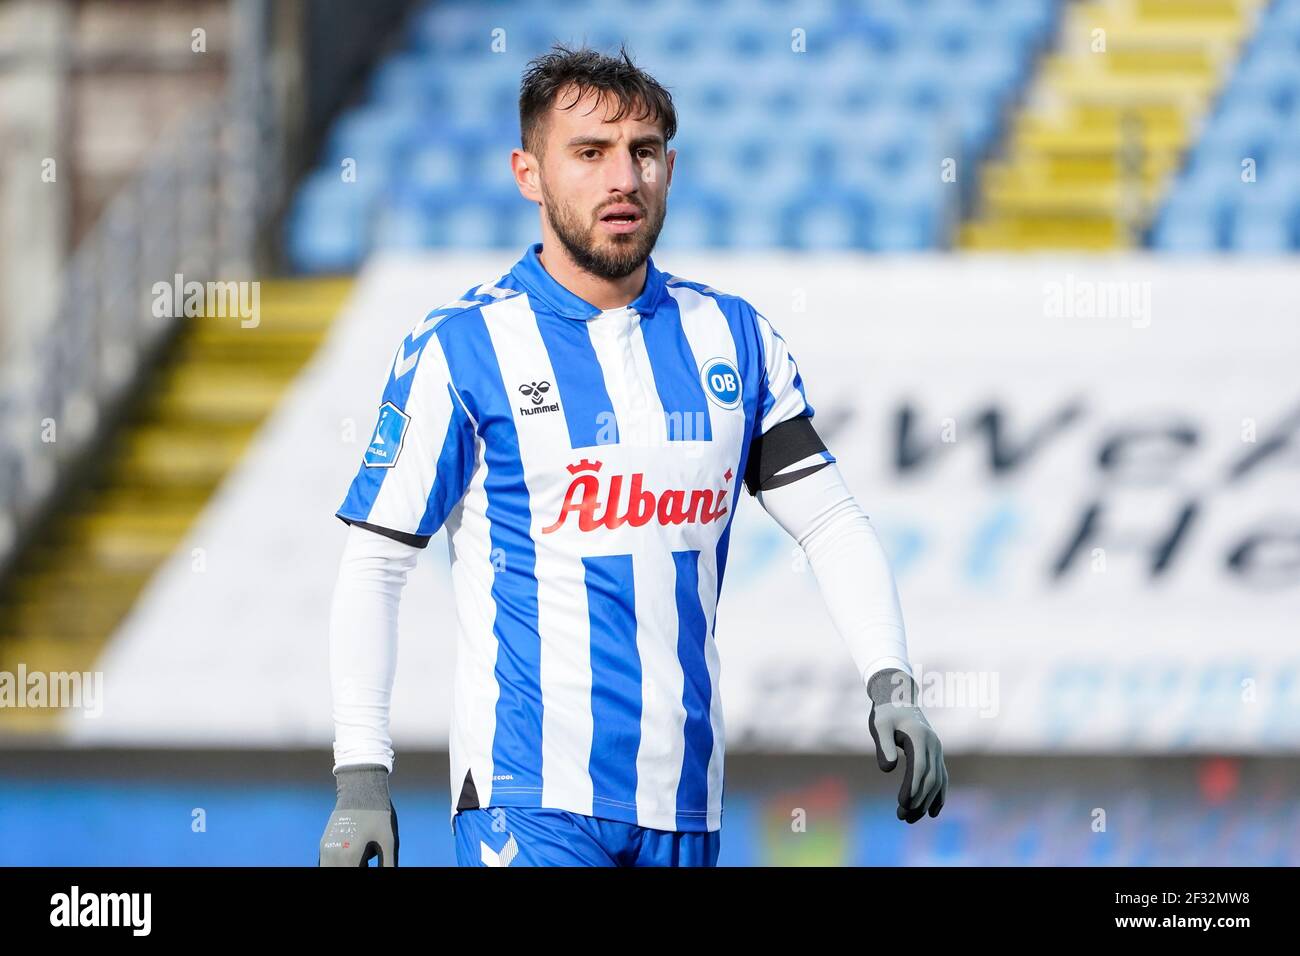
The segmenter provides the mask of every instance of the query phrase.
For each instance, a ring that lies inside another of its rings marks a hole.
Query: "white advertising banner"
[[[927,712],[949,751],[1298,751],[1300,738],[1300,269],[1291,261],[1249,263],[1154,258],[723,256],[665,252],[654,257],[659,268],[747,298],[773,322],[798,362],[822,437],[891,553]],[[181,745],[326,746],[332,740],[326,622],[345,526],[334,517],[364,449],[395,343],[430,309],[507,270],[517,255],[432,255],[372,261],[329,338],[168,566],[162,569],[105,653],[104,713],[94,720],[70,715],[66,727],[75,741]],[[869,747],[865,693],[796,545],[747,494],[740,496],[716,628],[729,749],[815,752]],[[393,713],[394,747],[443,748],[448,734],[455,625],[444,534],[437,535],[406,590]],[[206,560],[197,572],[190,553],[201,546]]]

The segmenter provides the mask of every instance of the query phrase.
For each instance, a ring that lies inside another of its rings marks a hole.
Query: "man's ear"
[[[539,164],[532,154],[520,148],[512,150],[511,159],[512,171],[515,177],[516,184],[524,198],[542,205],[540,189],[535,182],[538,175]]]

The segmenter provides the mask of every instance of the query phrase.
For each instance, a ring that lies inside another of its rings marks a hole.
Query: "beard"
[[[627,234],[599,234],[599,221],[582,216],[572,205],[558,203],[542,183],[547,218],[553,230],[575,264],[584,271],[603,279],[621,279],[636,271],[649,256],[662,229],[666,214],[666,200],[655,209],[647,209],[641,202],[631,202],[643,211],[642,225],[636,232]]]

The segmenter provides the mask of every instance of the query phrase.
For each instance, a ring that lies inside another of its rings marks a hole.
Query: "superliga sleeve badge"
[[[393,467],[397,462],[411,418],[389,401],[380,406],[378,423],[364,457],[364,464],[368,467]]]

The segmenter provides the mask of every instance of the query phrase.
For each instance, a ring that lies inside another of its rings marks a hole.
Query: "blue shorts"
[[[715,867],[720,849],[720,831],[702,832],[663,831],[551,808],[493,807],[458,811],[453,821],[458,866],[652,866]]]

